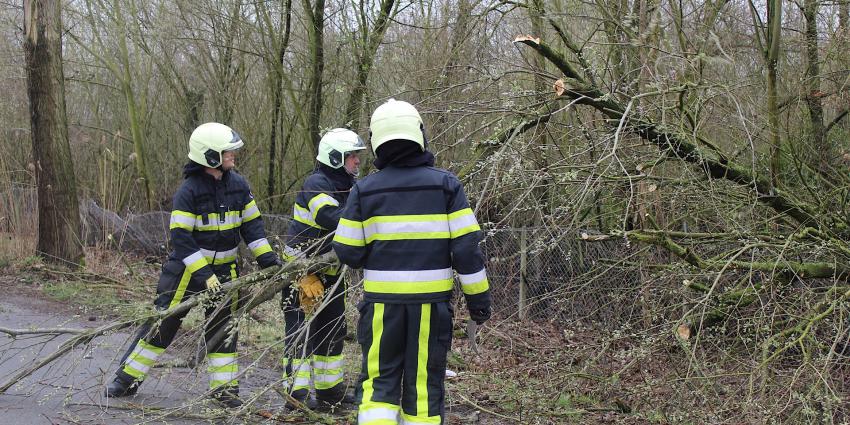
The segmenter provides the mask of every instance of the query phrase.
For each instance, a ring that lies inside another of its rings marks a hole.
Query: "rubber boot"
[[[317,405],[315,400],[309,397],[309,389],[300,389],[294,391],[290,393],[290,396],[296,401],[300,403],[306,407],[311,410],[315,409]],[[297,410],[301,407],[287,398],[285,404],[287,409],[291,411]]]
[[[233,409],[241,407],[243,403],[239,397],[239,386],[221,386],[212,391],[211,397],[223,405],[227,408]]]
[[[354,395],[347,393],[342,385],[338,385],[335,387],[330,389],[317,391],[317,401],[318,409],[331,412],[338,411],[347,411],[356,410],[358,403]]]
[[[140,382],[131,376],[122,371],[118,371],[113,381],[108,384],[105,390],[105,396],[112,398],[122,397],[136,395]]]

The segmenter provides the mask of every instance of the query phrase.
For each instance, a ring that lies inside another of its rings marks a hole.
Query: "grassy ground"
[[[626,424],[707,423],[840,423],[847,418],[848,397],[844,386],[834,384],[848,374],[849,362],[817,355],[803,366],[792,356],[763,371],[756,370],[752,348],[732,325],[706,333],[701,343],[677,341],[669,323],[663,321],[636,329],[630,324],[560,324],[544,321],[520,321],[496,317],[479,329],[479,353],[472,351],[465,330],[465,311],[459,303],[449,367],[459,375],[447,381],[447,424],[507,424],[622,423]],[[72,273],[51,269],[34,257],[0,259],[0,277],[35,295],[56,301],[84,320],[90,316],[114,319],[133,317],[151,306],[160,264],[109,250],[88,249],[86,271]],[[282,355],[282,319],[277,299],[264,304],[240,324],[240,354],[259,360],[262,367],[279,372],[279,360]],[[352,386],[360,368],[360,351],[352,336],[357,311],[349,301],[349,334],[345,349],[348,383]],[[197,348],[203,316],[196,310],[184,322],[185,333],[169,350],[191,352]]]

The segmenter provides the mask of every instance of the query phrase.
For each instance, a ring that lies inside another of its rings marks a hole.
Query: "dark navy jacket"
[[[245,241],[261,267],[267,267],[278,263],[279,259],[266,238],[263,221],[247,181],[234,170],[225,172],[220,181],[206,173],[203,166],[190,162],[184,169],[185,180],[174,196],[170,224],[172,250],[168,259],[182,262],[188,272],[205,281],[213,274],[211,266],[235,265],[239,240]]]
[[[482,234],[459,180],[450,172],[426,165],[412,166],[395,166],[391,164],[355,184],[344,209],[333,242],[333,247],[341,262],[355,268],[364,267],[364,297],[366,301],[388,303],[427,303],[450,300],[454,284],[452,268],[456,271],[470,310],[490,307],[489,285],[479,244]]]
[[[345,204],[354,181],[353,177],[347,174],[343,168],[335,170],[320,163],[316,170],[305,181],[301,190],[297,194],[293,209],[293,218],[288,228],[286,238],[285,259],[302,255],[322,254],[331,251],[329,234],[336,230],[342,209]]]

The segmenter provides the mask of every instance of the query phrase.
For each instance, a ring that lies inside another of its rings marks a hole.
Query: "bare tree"
[[[69,143],[66,110],[61,36],[62,32],[61,2],[53,0],[25,0],[24,5],[24,21],[27,88],[30,105],[30,116],[33,158],[38,189],[39,217],[37,252],[51,262],[64,264],[79,265],[84,261],[80,232],[80,221],[73,160]]]

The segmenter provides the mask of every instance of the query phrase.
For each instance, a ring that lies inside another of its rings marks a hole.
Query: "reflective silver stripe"
[[[220,357],[216,356],[217,357],[208,357],[208,367],[218,367],[225,366],[237,363],[235,355],[231,356],[225,357],[224,356]]]
[[[246,218],[258,213],[259,212],[258,205],[254,204],[250,206],[250,207],[243,211],[242,216]]]
[[[376,407],[365,410],[360,410],[358,413],[358,423],[363,424],[372,421],[384,420],[397,421],[399,420],[399,411],[395,409],[391,409],[382,407]]]
[[[296,377],[293,383],[293,387],[308,387],[310,384],[310,378],[306,377]]]
[[[312,224],[314,221],[312,216],[309,211],[304,210],[300,209],[297,207],[293,207],[293,215],[297,218]]]
[[[339,360],[328,362],[323,361],[319,361],[313,360],[313,368],[319,370],[338,369],[342,368],[344,363],[343,360]]]
[[[159,357],[159,354],[150,350],[144,348],[139,345],[137,345],[134,350],[134,353],[136,353],[142,357],[154,361]],[[133,357],[132,355],[128,357]]]
[[[207,224],[204,224],[203,219],[203,215],[197,216],[195,222],[195,228],[199,230],[215,230],[221,228],[229,229],[230,228],[239,227],[242,221],[242,217],[236,212],[231,211],[224,214],[224,221],[220,223],[219,214],[217,213],[209,213],[207,216]]]
[[[444,268],[446,269],[426,270],[402,271],[392,271],[364,269],[364,279],[372,281],[395,282],[423,282],[452,279],[452,268]]]
[[[343,378],[343,373],[341,372],[337,374],[315,374],[314,378],[316,382],[321,382],[330,383],[335,382]]]
[[[210,259],[214,258],[218,259],[236,256],[239,247],[224,251],[218,251],[208,250],[201,248],[200,251],[204,257]]]
[[[237,372],[217,372],[213,373],[210,373],[210,381],[232,381],[236,379],[238,374]]]
[[[204,260],[204,256],[202,252],[200,251],[196,251],[196,252],[188,256],[182,260],[183,262],[187,267],[200,260]]]
[[[449,220],[448,224],[451,232],[456,232],[466,227],[478,224],[474,214],[470,212],[469,214],[462,215],[458,217]]]
[[[317,195],[310,200],[308,205],[310,212],[314,217],[321,206],[329,204],[335,206],[339,206],[339,202],[335,199],[327,194],[322,193]]]
[[[340,221],[337,226],[336,233],[337,236],[360,240],[364,240],[364,231],[361,227],[356,228],[348,226],[342,221]]]
[[[462,285],[466,285],[475,284],[480,282],[486,279],[486,269],[482,268],[480,271],[470,274],[458,274],[459,279]]]
[[[363,231],[367,240],[377,234],[416,233],[449,232],[449,223],[446,221],[412,221],[410,222],[373,222],[363,227]]]
[[[261,238],[249,243],[248,246],[252,251],[264,245],[269,245],[269,241],[265,238]]]
[[[149,371],[150,366],[144,364],[136,361],[136,360],[129,358],[125,361],[125,365],[129,366],[139,371],[146,375]]]
[[[193,217],[189,217],[184,215],[172,213],[170,220],[170,229],[175,223],[184,225],[190,227],[194,227],[196,221]]]

